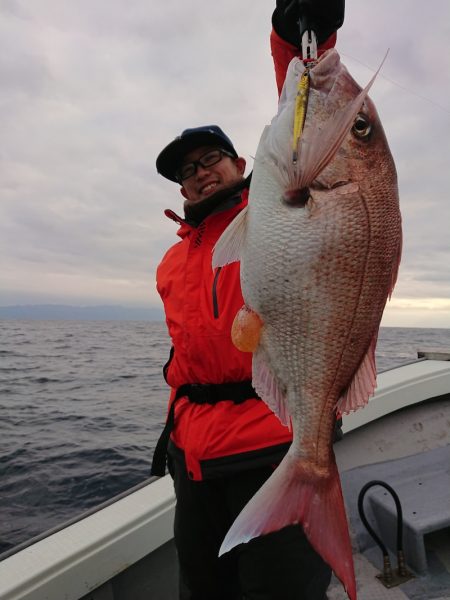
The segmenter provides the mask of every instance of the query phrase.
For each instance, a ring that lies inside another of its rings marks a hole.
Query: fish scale
[[[298,58],[290,63],[277,114],[263,133],[256,154],[248,206],[224,232],[214,252],[213,267],[241,259],[241,284],[246,307],[245,315],[256,312],[261,330],[258,343],[253,349],[253,383],[255,390],[294,433],[291,448],[276,470],[239,515],[222,544],[221,553],[253,538],[295,523],[301,525],[310,542],[342,582],[350,599],[356,600],[356,588],[346,516],[332,445],[335,416],[364,406],[376,385],[375,345],[383,309],[395,283],[401,252],[401,223],[395,167],[379,117],[367,94],[370,84],[362,91],[343,65],[335,49],[326,52],[309,71],[309,95],[305,119],[298,147],[293,129],[298,82],[306,68]],[[292,162],[292,146],[297,147],[296,162]],[[245,336],[245,318],[240,333]]]

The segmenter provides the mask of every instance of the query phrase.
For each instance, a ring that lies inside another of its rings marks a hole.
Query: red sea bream
[[[216,248],[213,263],[215,267],[240,259],[242,288],[246,306],[237,317],[234,330],[237,345],[253,351],[253,384],[256,391],[294,433],[291,448],[272,476],[245,507],[224,539],[221,554],[246,541],[293,523],[301,525],[312,545],[341,580],[351,600],[356,600],[356,587],[348,526],[332,444],[336,413],[345,414],[365,405],[376,386],[375,346],[381,317],[396,280],[401,252],[401,229],[396,170],[377,111],[367,94],[370,84],[362,91],[343,65],[335,48],[326,52],[309,71],[309,88],[305,118],[299,139],[293,132],[299,81],[306,68],[301,60],[295,59],[290,63],[277,114],[263,132],[256,156],[248,206],[225,231]]]

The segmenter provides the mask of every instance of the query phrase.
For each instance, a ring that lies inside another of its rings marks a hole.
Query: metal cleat
[[[318,57],[317,43],[317,39],[316,35],[314,31],[310,29],[306,29],[303,33],[301,38],[302,46],[302,57],[306,67],[317,61]]]

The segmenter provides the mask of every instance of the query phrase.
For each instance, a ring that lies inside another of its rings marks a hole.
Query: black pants
[[[325,600],[332,570],[312,548],[299,525],[294,525],[255,539],[218,558],[218,551],[225,535],[235,518],[247,502],[272,473],[272,468],[266,467],[200,482],[191,481],[182,467],[178,464],[171,464],[177,500],[175,516],[175,537],[180,569],[180,600]]]

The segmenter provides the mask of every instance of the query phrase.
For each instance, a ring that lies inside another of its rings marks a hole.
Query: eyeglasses
[[[198,160],[187,163],[180,167],[180,168],[177,172],[177,177],[180,182],[192,177],[197,171],[199,165],[204,168],[210,167],[220,162],[223,156],[236,157],[231,153],[222,149],[216,149],[208,152],[201,156]]]

